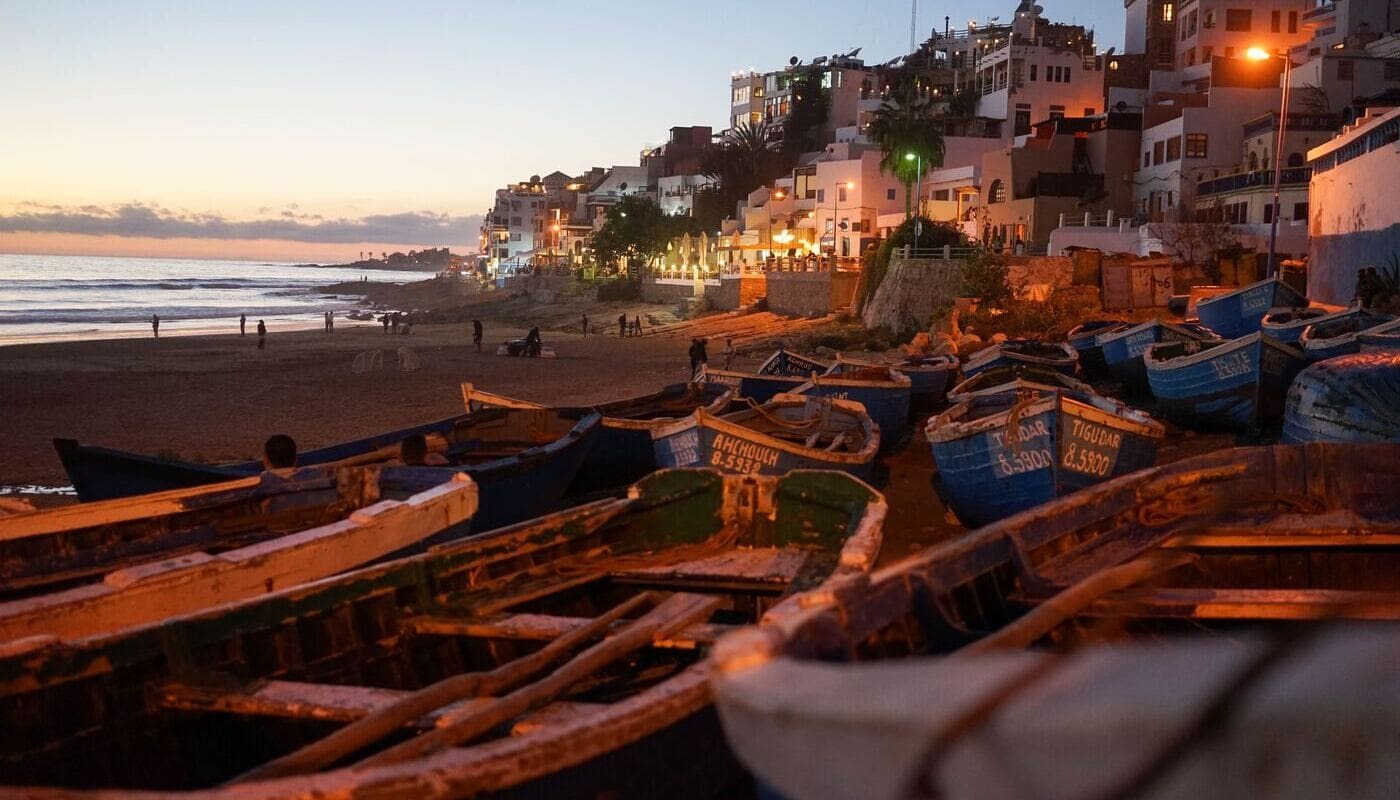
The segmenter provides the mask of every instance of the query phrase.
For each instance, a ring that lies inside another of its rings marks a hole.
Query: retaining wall
[[[691,279],[654,278],[641,281],[640,294],[645,302],[675,304],[702,296],[704,292],[703,284]]]
[[[951,304],[960,293],[964,260],[904,259],[894,258],[891,262],[883,280],[861,315],[865,324],[869,329],[884,326],[896,331],[912,327],[922,331],[929,326],[935,308]]]
[[[766,277],[762,273],[753,275],[733,276],[722,277],[717,281],[706,281],[704,293],[709,307],[716,310],[731,311],[750,305],[766,295]]]
[[[773,312],[790,316],[811,316],[824,315],[851,306],[859,278],[858,272],[773,272],[766,275],[767,307]]]

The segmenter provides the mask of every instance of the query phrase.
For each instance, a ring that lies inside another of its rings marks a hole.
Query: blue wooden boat
[[[1322,307],[1308,306],[1310,307],[1273,309],[1261,321],[1261,332],[1284,343],[1296,344],[1306,328],[1310,325],[1336,318],[1349,312],[1349,308],[1330,312]]]
[[[1077,397],[1087,397],[1097,394],[1089,384],[1051,369],[1019,365],[1005,365],[986,370],[963,381],[949,392],[948,399],[951,404],[960,403],[973,397],[1005,393],[1015,394],[1030,391],[1041,393],[1048,391],[1061,391]]]
[[[905,440],[908,434],[911,405],[911,379],[891,367],[873,366],[866,368],[841,368],[839,373],[812,377],[810,380],[792,391],[797,394],[853,401],[861,404],[880,430],[882,443],[886,447],[892,447]]]
[[[72,640],[142,625],[320,579],[394,556],[417,552],[465,536],[478,501],[476,485],[459,471],[432,468],[322,466],[272,471],[230,482],[0,517],[0,643],[36,637]]]
[[[974,354],[963,366],[963,377],[972,377],[985,370],[999,366],[1018,364],[1050,368],[1070,376],[1076,376],[1078,367],[1078,352],[1067,343],[1050,343],[1033,340],[1009,340],[989,347]]]
[[[719,417],[700,410],[683,419],[652,430],[656,463],[661,467],[708,467],[734,474],[782,475],[796,469],[835,469],[868,479],[873,471],[874,461],[880,447],[881,433],[860,403],[824,397],[782,394],[763,404],[753,403],[749,408]]]
[[[791,352],[781,347],[762,363],[756,371],[758,375],[772,376],[809,377],[814,374],[823,374],[833,366],[833,362],[818,359]]]
[[[1107,370],[1098,338],[1102,335],[1127,328],[1130,324],[1120,320],[1090,320],[1070,330],[1067,336],[1068,343],[1078,352],[1080,366],[1085,374],[1091,376],[1102,374]]]
[[[1117,401],[1095,395],[1078,399],[1055,391],[1027,396],[1004,393],[972,397],[930,421],[926,430],[944,493],[952,510],[966,526],[981,526],[1097,483],[1153,465],[1158,444],[1166,430],[1152,418]]]
[[[1381,721],[1383,732],[1357,735],[1373,759],[1394,749],[1396,711],[1392,663],[1400,609],[1400,445],[1310,445],[1243,448],[1217,452],[1130,474],[943,542],[867,576],[835,583],[796,599],[796,610],[721,639],[713,653],[715,699],[729,742],[767,798],[892,800],[914,797],[1211,797],[1221,795],[1220,751],[1261,730],[1250,751],[1273,752],[1280,738],[1277,724],[1233,724],[1228,737],[1187,735],[1228,702],[1235,720],[1300,720],[1288,741],[1296,753],[1325,749],[1380,696],[1391,698],[1385,710],[1363,715]],[[1395,776],[1375,769],[1363,790],[1348,765],[1358,757],[1349,751],[1318,771],[1337,775],[1334,789],[1294,792],[1294,796],[1390,798]],[[1277,773],[1244,767],[1251,759],[1241,752],[1226,796],[1278,797]],[[1298,667],[1343,636],[1366,644],[1360,655],[1300,681]],[[1334,709],[1337,685],[1354,679],[1365,683]],[[1188,746],[1164,773],[1158,756]],[[1163,781],[1142,793],[1143,775]],[[1101,703],[1127,688],[1137,696]],[[1145,666],[1143,648],[1161,664]],[[1072,742],[1055,740],[1079,726]],[[1319,619],[1337,623],[1315,632]],[[1124,721],[1137,713],[1154,721]],[[1255,714],[1265,702],[1276,711]]]
[[[1301,350],[1258,333],[1231,341],[1216,340],[1157,344],[1150,347],[1145,357],[1152,392],[1167,413],[1185,424],[1204,424],[1254,432],[1281,417],[1287,391],[1294,378],[1306,363]]]
[[[767,402],[779,394],[793,392],[810,380],[811,374],[799,375],[765,375],[737,371],[713,369],[705,365],[697,377],[698,382],[715,389],[732,391],[738,399],[750,399],[759,403]]]
[[[1151,345],[1163,342],[1199,341],[1214,338],[1214,334],[1198,325],[1154,320],[1137,325],[1105,333],[1098,338],[1107,370],[1130,392],[1145,394],[1149,389],[1143,355]]]
[[[1342,356],[1310,365],[1297,376],[1289,390],[1282,431],[1283,441],[1291,443],[1324,442],[1400,442],[1400,349]]]
[[[408,435],[419,434],[428,438],[430,450],[438,452],[455,468],[471,476],[479,487],[480,507],[472,522],[472,531],[483,531],[533,517],[561,502],[594,443],[601,424],[601,416],[593,411],[576,420],[564,414],[540,409],[488,409],[299,453],[298,466],[333,464],[350,466],[383,463],[397,459],[399,443]],[[260,460],[217,466],[151,457],[57,438],[53,444],[81,500],[103,500],[219,482],[259,474],[264,469]]]
[[[1199,301],[1196,306],[1196,313],[1201,324],[1225,339],[1234,339],[1259,332],[1264,316],[1274,309],[1308,307],[1307,298],[1277,277],[1263,280],[1230,292]]]
[[[1354,306],[1345,312],[1307,327],[1300,337],[1299,343],[1309,361],[1314,362],[1359,352],[1361,345],[1358,336],[1392,321],[1391,317],[1362,309]]]
[[[721,475],[711,470],[665,471],[647,477],[623,497],[601,500],[410,557],[142,627],[59,645],[36,639],[0,650],[0,796],[36,793],[286,800],[317,798],[456,800],[465,797],[734,797],[748,781],[727,751],[710,701],[708,653],[719,636],[757,623],[792,595],[871,571],[880,550],[886,503],[870,486],[839,472],[796,472],[782,478]]]
[[[699,383],[683,383],[669,386],[656,393],[604,403],[585,409],[555,409],[560,415],[577,419],[595,411],[603,415],[596,442],[592,446],[569,491],[569,496],[580,496],[629,485],[657,469],[651,435],[653,429],[687,416],[700,407],[712,415],[728,414],[735,399],[735,392],[722,386]],[[542,405],[482,391],[465,382],[462,387],[465,406],[470,411],[493,407],[506,408],[547,408]]]
[[[1358,340],[1362,352],[1377,352],[1400,349],[1400,318],[1393,321],[1370,329],[1358,335]]]
[[[946,402],[949,389],[957,383],[956,379],[960,369],[960,361],[956,356],[948,355],[939,356],[910,356],[894,368],[911,380],[911,398],[914,406],[924,408],[940,405]]]

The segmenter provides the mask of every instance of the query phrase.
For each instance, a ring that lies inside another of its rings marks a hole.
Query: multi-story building
[[[1272,194],[1278,164],[1273,151],[1277,149],[1279,112],[1271,111],[1244,124],[1242,149],[1236,169],[1231,173],[1199,181],[1194,193],[1197,216],[1238,225],[1263,225],[1272,223],[1274,212]],[[1305,163],[1308,151],[1329,140],[1340,124],[1336,115],[1290,113],[1284,139],[1283,173],[1279,175],[1281,222],[1307,221],[1308,217],[1310,169]]]
[[[1303,24],[1303,15],[1316,4],[1315,0],[1185,0],[1175,6],[1173,13],[1177,25],[1174,86],[1154,83],[1153,89],[1188,90],[1192,87],[1201,90],[1211,84],[1212,63],[1215,58],[1231,59],[1244,54],[1252,48],[1262,48],[1274,53],[1304,43],[1311,35]]]
[[[1123,53],[1131,55],[1144,55],[1147,67],[1153,70],[1162,69],[1173,70],[1176,63],[1176,52],[1177,8],[1180,4],[1179,0],[1124,0],[1126,27]]]
[[[1377,109],[1368,112],[1332,140],[1308,152],[1308,163],[1312,170],[1309,209],[1309,266],[1308,295],[1312,300],[1333,304],[1349,304],[1356,296],[1356,270],[1369,266],[1385,266],[1388,258],[1400,251],[1400,197],[1394,189],[1400,185],[1400,109]]]
[[[1358,111],[1365,105],[1363,100],[1400,87],[1400,54],[1391,35],[1400,29],[1400,0],[1331,0],[1316,5],[1302,16],[1302,25],[1313,37],[1289,50],[1289,56],[1294,63],[1289,80],[1293,107],[1311,112],[1336,113],[1350,107]]]
[[[483,216],[481,243],[488,273],[509,272],[526,265],[544,239],[550,199],[540,176],[532,176],[529,181],[513,184],[496,191],[494,206]]]
[[[1141,115],[1115,112],[1091,117],[1053,119],[1035,125],[1032,133],[1020,145],[985,154],[981,169],[981,202],[980,239],[1012,249],[1019,243],[1026,249],[1037,252],[1049,241],[1050,233],[1059,226],[1061,215],[1076,217],[1088,212],[1099,216],[1110,212],[1120,217],[1131,212],[1133,197],[1131,175],[1137,158],[1142,121]]]
[[[694,208],[695,194],[713,185],[712,181],[707,176],[696,174],[683,174],[657,178],[657,201],[663,213],[670,215],[692,215]]]
[[[751,72],[732,75],[730,85],[731,107],[729,118],[732,127],[765,122],[774,128],[779,137],[793,109],[793,83],[795,79],[814,70],[821,74],[822,86],[829,94],[830,100],[827,117],[822,133],[823,141],[832,141],[838,128],[856,125],[859,100],[875,92],[877,78],[874,70],[852,55],[815,58],[809,63],[796,63],[783,70],[760,74]]]

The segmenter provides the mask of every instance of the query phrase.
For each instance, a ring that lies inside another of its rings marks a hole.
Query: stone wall
[[[646,302],[657,303],[677,304],[683,301],[695,299],[703,294],[703,285],[694,280],[686,279],[663,279],[644,279],[640,285],[641,298]]]
[[[913,327],[923,330],[930,324],[934,309],[939,306],[950,305],[960,292],[964,262],[960,260],[922,259],[904,259],[894,258],[891,262],[884,279],[862,313],[864,324],[869,328],[886,327],[896,331]]]
[[[824,315],[851,306],[859,277],[857,272],[773,272],[767,274],[766,285],[768,307],[771,311],[790,316],[809,316]]]
[[[1025,256],[1007,256],[1007,282],[1019,298],[1044,301],[1053,290],[1070,286],[1073,282],[1073,259],[1068,257]]]
[[[766,295],[766,276],[761,274],[723,277],[717,281],[707,281],[704,290],[705,298],[710,308],[725,311],[737,310],[750,305]]]

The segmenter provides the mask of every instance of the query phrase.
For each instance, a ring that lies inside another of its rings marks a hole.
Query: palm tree
[[[724,132],[718,145],[707,153],[703,167],[707,175],[728,188],[744,194],[763,184],[768,178],[776,161],[778,143],[775,130],[765,122],[754,124],[746,122]]]
[[[920,167],[925,170],[941,166],[944,152],[940,115],[935,111],[933,102],[921,93],[911,81],[899,85],[874,113],[866,133],[882,150],[881,171],[896,176],[906,187],[906,219],[912,216],[912,191],[914,183],[920,176]]]

